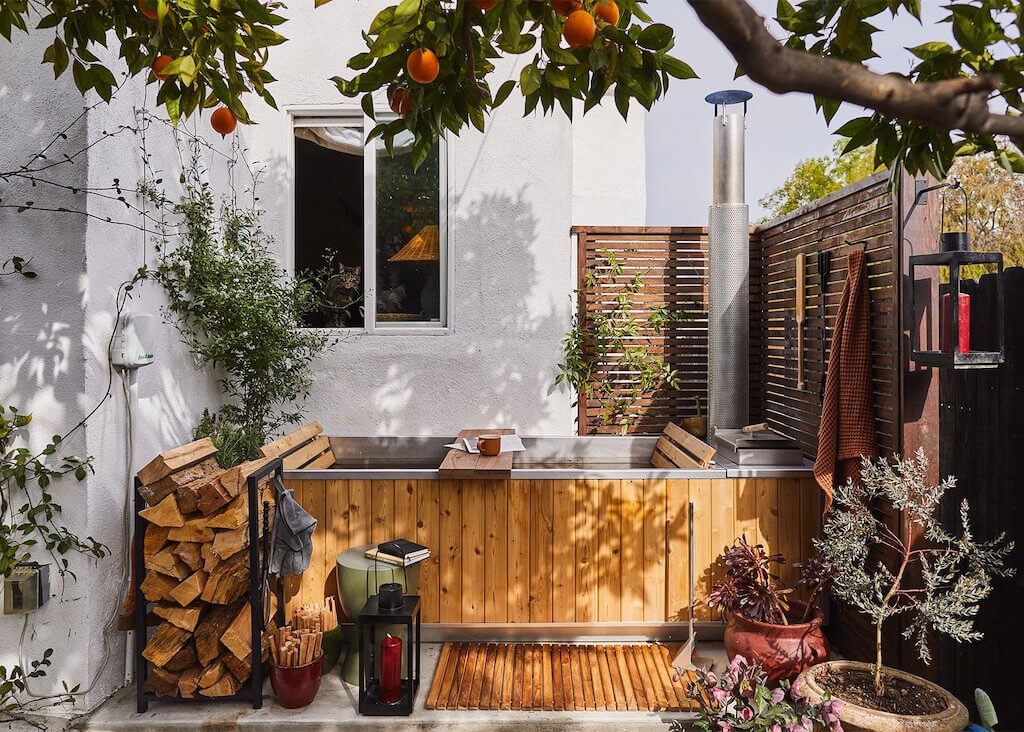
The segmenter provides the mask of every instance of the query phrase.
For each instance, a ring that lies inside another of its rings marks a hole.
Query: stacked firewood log
[[[269,462],[267,457],[223,471],[214,460],[216,449],[210,439],[204,438],[158,455],[137,474],[143,486],[139,490],[147,505],[139,514],[147,522],[144,537],[144,577],[140,588],[159,624],[149,637],[142,655],[151,664],[147,677],[147,689],[164,696],[216,697],[233,695],[251,674],[251,624],[247,477]],[[268,478],[261,482],[261,498],[257,513],[262,534],[263,501],[274,502]],[[264,659],[268,649],[260,649]]]

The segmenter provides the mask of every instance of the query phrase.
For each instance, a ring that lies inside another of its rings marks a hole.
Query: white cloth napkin
[[[518,435],[501,435],[501,452],[514,452],[525,451],[526,449]],[[443,445],[448,448],[455,449],[474,454],[480,453],[477,447],[478,438],[470,438],[466,440],[458,440],[450,444]]]

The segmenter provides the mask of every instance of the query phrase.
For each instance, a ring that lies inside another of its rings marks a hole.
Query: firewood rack
[[[250,701],[253,709],[261,709],[263,701],[263,688],[262,639],[264,628],[264,585],[269,581],[268,560],[268,546],[272,543],[271,528],[269,524],[269,503],[259,504],[259,483],[269,475],[275,487],[283,487],[283,460],[277,457],[247,477],[248,512],[249,596],[251,625],[250,676],[234,694],[228,696],[187,698],[164,696],[145,690],[149,663],[142,655],[147,643],[147,618],[150,603],[144,596],[141,587],[146,575],[144,551],[144,538],[147,522],[139,513],[147,506],[140,492],[141,481],[135,477],[134,506],[135,515],[133,557],[135,584],[134,637],[135,675],[138,713],[146,713],[150,701],[173,702]],[[284,623],[284,584],[277,580],[277,618],[279,625]],[[260,542],[260,520],[262,521],[264,541]],[[262,519],[258,514],[262,507]]]

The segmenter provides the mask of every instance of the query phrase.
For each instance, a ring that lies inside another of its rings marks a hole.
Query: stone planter
[[[832,697],[846,703],[840,714],[843,728],[846,732],[962,732],[969,722],[968,709],[953,696],[936,684],[911,674],[886,667],[887,674],[939,694],[946,702],[946,708],[938,713],[926,715],[902,715],[878,711],[850,703],[837,694]],[[834,661],[813,667],[801,673],[794,685],[793,693],[814,702],[820,702],[825,692],[817,678],[828,669],[858,669],[873,672],[872,664],[850,661]]]
[[[730,660],[738,654],[750,661],[757,660],[761,663],[771,683],[793,678],[809,667],[828,660],[830,653],[829,645],[821,628],[824,614],[816,608],[810,622],[780,625],[754,621],[733,613],[723,638],[727,655]],[[792,614],[799,618],[805,610],[805,604],[798,602],[791,602]]]

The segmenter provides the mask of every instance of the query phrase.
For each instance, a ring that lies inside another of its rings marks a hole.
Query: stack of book
[[[381,543],[375,548],[369,549],[364,553],[367,558],[403,567],[412,565],[429,558],[430,554],[429,548],[406,539],[401,538]]]

